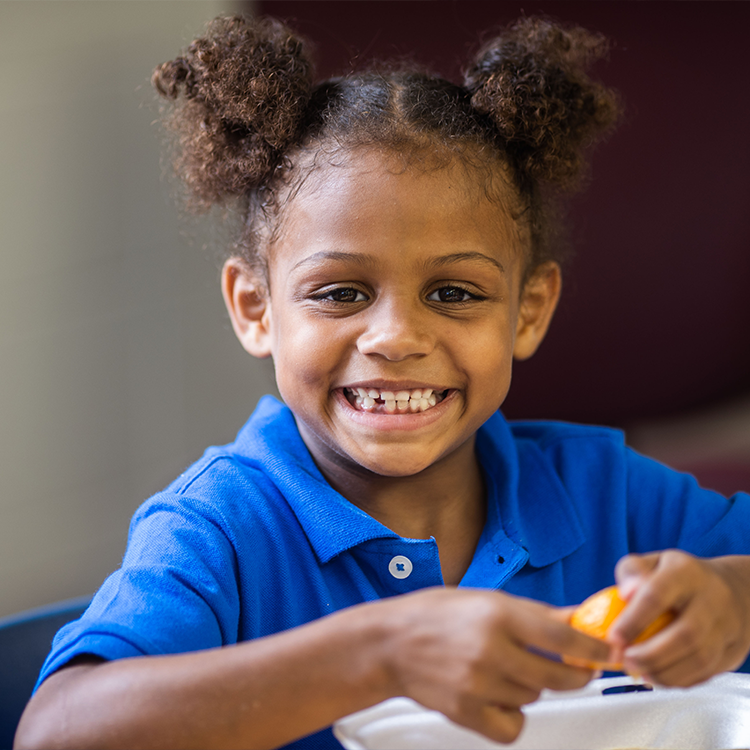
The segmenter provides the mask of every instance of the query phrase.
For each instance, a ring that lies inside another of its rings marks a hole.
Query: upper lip
[[[433,385],[427,382],[421,381],[391,381],[380,379],[371,379],[373,380],[361,381],[347,384],[340,387],[355,389],[359,388],[368,389],[375,389],[381,391],[400,391],[405,390],[409,391],[421,389],[431,389],[434,391],[441,392],[448,389],[443,385]]]

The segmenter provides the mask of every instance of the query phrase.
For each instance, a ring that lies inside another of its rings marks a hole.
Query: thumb
[[[619,560],[615,568],[615,577],[620,597],[626,601],[630,600],[643,581],[648,578],[656,567],[660,557],[659,553],[651,553],[647,554],[630,554],[623,557]]]
[[[576,609],[576,606],[555,607],[551,606],[548,609],[548,613],[551,619],[563,624],[569,624],[572,616]]]

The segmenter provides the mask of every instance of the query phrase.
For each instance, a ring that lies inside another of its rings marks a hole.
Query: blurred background
[[[603,32],[615,42],[609,58],[595,72],[621,92],[627,109],[622,126],[594,155],[591,187],[571,204],[570,227],[576,254],[566,270],[564,300],[543,349],[530,361],[517,366],[505,413],[516,418],[557,418],[622,426],[634,447],[696,474],[703,484],[727,492],[750,488],[750,149],[748,142],[750,60],[744,50],[750,7],[747,3],[681,2],[505,2],[501,0],[259,0],[253,3],[193,0],[0,0],[0,615],[93,591],[122,559],[130,516],[142,501],[171,481],[210,444],[230,442],[263,393],[275,391],[271,364],[252,360],[236,342],[225,314],[218,284],[222,236],[210,223],[181,218],[160,158],[160,137],[149,79],[153,66],[175,56],[217,14],[242,10],[284,17],[315,42],[321,76],[344,73],[373,59],[410,56],[454,79],[482,33],[521,15],[541,12]]]
[[[229,442],[251,412],[259,396],[274,388],[271,364],[254,361],[239,347],[223,310],[213,232],[199,223],[182,221],[160,163],[161,137],[149,79],[154,66],[177,55],[215,15],[237,8],[230,2],[52,1],[22,2],[0,2],[0,224],[2,231],[0,263],[0,615],[95,590],[106,575],[120,564],[131,514],[144,499],[167,484],[210,444]]]

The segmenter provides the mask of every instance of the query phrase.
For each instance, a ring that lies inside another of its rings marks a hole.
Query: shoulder
[[[502,463],[507,470],[520,471],[521,475],[540,472],[550,477],[555,474],[565,484],[566,480],[582,474],[590,477],[593,472],[612,474],[613,466],[626,463],[627,449],[622,431],[606,427],[551,421],[507,421],[498,411],[479,431],[478,440],[480,455],[487,455],[493,463]]]
[[[700,487],[694,477],[641,454],[627,446],[624,433],[612,428],[556,422],[516,422],[508,424],[518,452],[521,477],[531,475],[527,482],[539,483],[541,473],[553,474],[560,482],[589,529],[611,541],[624,533],[628,551],[648,551],[677,546],[695,554],[727,554],[747,551],[746,540],[750,521],[750,497],[740,494],[728,499],[713,491]]]
[[[231,444],[209,447],[200,459],[190,466],[166,488],[166,492],[183,495],[209,492],[221,496],[225,493],[246,489],[248,485],[268,485],[271,465],[280,459],[285,460],[285,442],[292,442],[291,438],[298,435],[295,424],[287,409],[274,399],[265,397]],[[266,438],[269,431],[277,439],[270,444]]]
[[[513,421],[508,423],[512,434],[517,441],[530,441],[537,445],[540,449],[544,450],[561,446],[567,446],[573,449],[580,449],[589,444],[595,447],[623,449],[625,445],[624,433],[620,430],[602,426],[553,421]]]
[[[668,495],[675,499],[684,496],[686,484],[691,479],[658,462],[638,454],[627,446],[623,431],[609,427],[550,421],[530,421],[504,422],[501,417],[496,426],[497,434],[505,434],[505,452],[512,451],[513,461],[517,467],[520,485],[526,491],[531,487],[544,488],[544,494],[548,496],[554,487],[569,497],[572,503],[581,508],[607,508],[607,513],[626,515],[642,505],[652,503]]]
[[[232,529],[247,529],[250,521],[255,525],[288,515],[290,511],[285,497],[288,493],[278,480],[278,466],[283,466],[293,483],[303,484],[306,477],[304,469],[298,466],[301,459],[292,452],[285,452],[285,444],[294,444],[293,437],[298,434],[284,407],[273,399],[263,400],[232,444],[209,447],[203,455],[163,490],[146,501],[135,514],[133,522],[138,524],[155,515],[174,518],[173,524],[198,519],[228,533]],[[268,431],[273,435],[273,442],[266,439]]]
[[[127,557],[187,555],[194,559],[212,558],[217,565],[245,568],[243,561],[258,555],[269,555],[281,542],[288,552],[292,546],[305,545],[299,521],[287,493],[278,487],[262,466],[253,465],[233,455],[217,451],[205,456],[166,489],[145,501],[134,514],[130,527]]]
[[[241,497],[246,499],[248,495],[255,498],[262,497],[274,492],[274,485],[262,463],[234,452],[231,445],[209,448],[200,459],[190,466],[161,493],[181,498],[204,498],[213,506],[222,507]]]
[[[626,445],[624,433],[620,430],[602,426],[550,421],[521,421],[508,423],[521,461],[531,454],[548,464],[559,476],[566,477],[583,474],[590,478],[593,474],[620,475],[627,463],[629,450]]]
[[[684,489],[685,481],[693,478],[674,470],[655,460],[639,454],[627,445],[625,433],[621,430],[603,426],[551,421],[520,421],[508,423],[521,461],[531,454],[546,464],[566,483],[584,482],[591,492],[598,487],[608,493],[616,491],[631,493],[636,487],[641,493],[647,490],[651,494]]]
[[[289,409],[271,396],[265,396],[231,444],[209,447],[200,460],[190,467],[166,489],[171,492],[182,495],[208,492],[222,496],[253,488],[263,492],[271,491],[278,483],[279,474],[305,475],[315,471],[315,467],[299,434],[293,415]]]

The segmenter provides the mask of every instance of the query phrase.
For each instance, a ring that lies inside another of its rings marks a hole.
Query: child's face
[[[559,273],[555,263],[546,267],[528,300],[520,293],[525,258],[515,225],[498,202],[486,198],[484,179],[459,164],[432,170],[404,169],[396,159],[373,151],[361,151],[347,162],[315,172],[286,208],[283,228],[269,255],[270,300],[258,298],[252,278],[225,270],[225,293],[237,334],[251,354],[273,356],[280,393],[295,415],[304,440],[319,463],[361,473],[361,468],[386,476],[408,476],[424,470],[459,449],[472,450],[474,432],[499,408],[508,392],[513,356],[530,357],[547,328],[559,291]]]

